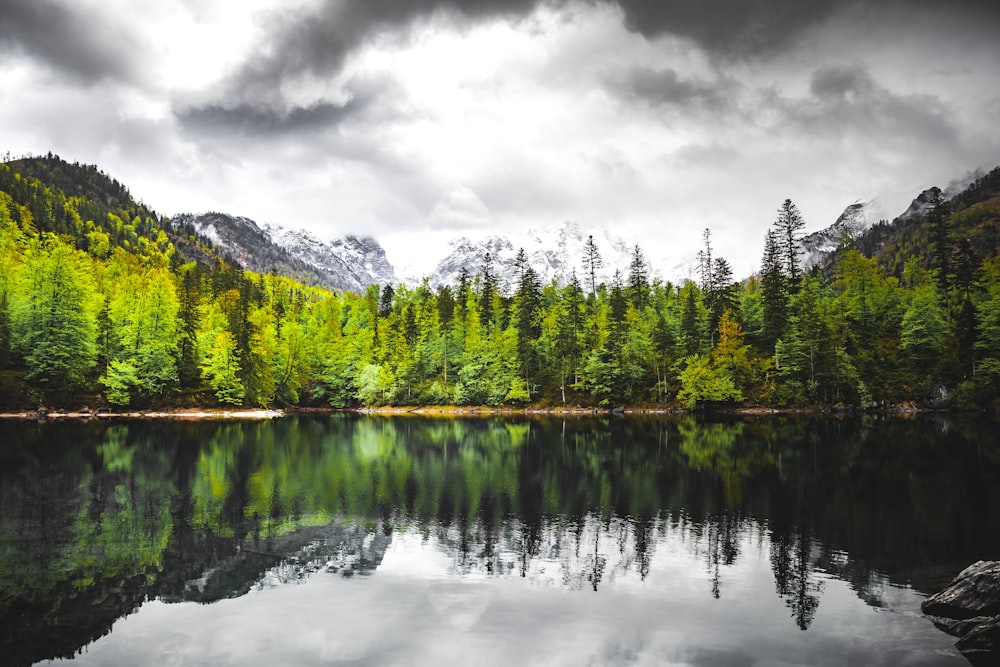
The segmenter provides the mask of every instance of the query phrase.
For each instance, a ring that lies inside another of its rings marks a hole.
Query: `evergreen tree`
[[[628,304],[624,288],[620,271],[616,270],[613,276],[609,298],[610,308],[610,315],[613,331],[623,323],[627,312]]]
[[[787,278],[787,293],[792,294],[797,292],[802,273],[798,255],[798,244],[801,239],[801,232],[805,226],[805,222],[796,206],[790,199],[786,199],[779,210],[774,224],[775,238],[782,260],[784,272]]]
[[[522,272],[519,286],[514,298],[512,309],[517,335],[517,345],[518,353],[525,379],[525,391],[531,396],[531,379],[538,369],[537,354],[535,347],[540,331],[538,316],[540,305],[541,288],[537,274],[532,267],[528,266]]]
[[[563,404],[566,402],[566,374],[573,375],[574,382],[578,381],[577,373],[584,350],[585,322],[583,291],[574,271],[569,283],[563,291],[563,297],[560,303],[563,307],[563,311],[557,322],[557,334],[556,351],[561,362],[560,389]]]
[[[701,279],[701,289],[704,293],[709,294],[713,291],[714,283],[713,263],[711,243],[711,232],[709,228],[705,228],[702,235],[704,243],[704,248],[698,252],[697,256],[699,272]]]
[[[520,247],[517,252],[514,260],[514,264],[517,271],[517,275],[519,284],[523,283],[525,272],[529,267],[528,259],[523,247]]]
[[[702,311],[704,307],[700,298],[700,291],[693,282],[689,281],[681,288],[680,338],[683,354],[687,356],[698,354],[702,350],[703,340]]]
[[[384,288],[381,289],[379,304],[379,317],[388,318],[393,309],[393,302],[395,291],[391,284],[386,284]]]
[[[16,348],[23,357],[26,367],[25,379],[34,384],[48,395],[59,395],[86,387],[85,382],[95,365],[97,352],[97,316],[101,303],[90,259],[53,236],[46,234],[40,239],[34,239],[29,246],[19,276],[18,298],[12,310],[12,328]]]
[[[930,230],[932,269],[937,271],[937,281],[942,293],[946,295],[950,286],[951,270],[951,263],[950,258],[952,250],[949,227],[949,221],[947,207],[941,189],[931,188],[929,201],[930,209],[927,215],[927,220]]]
[[[783,270],[781,251],[775,230],[768,230],[766,238],[760,278],[763,313],[763,337],[766,348],[773,349],[774,344],[783,334],[787,326],[788,308],[787,277]]]
[[[195,388],[201,379],[198,363],[199,355],[197,346],[202,298],[201,272],[197,264],[191,263],[179,267],[179,280],[180,284],[178,292],[179,304],[178,316],[179,320],[178,359],[177,363],[179,384],[183,388]]]
[[[483,327],[489,327],[494,315],[494,297],[496,296],[498,288],[498,279],[494,272],[493,265],[493,258],[490,253],[486,253],[480,275],[481,277],[481,288],[479,296],[479,301],[480,321]]]
[[[628,286],[629,297],[635,308],[641,310],[645,307],[649,300],[649,280],[647,264],[645,257],[639,245],[635,244],[633,252],[633,256],[630,264],[628,280],[629,288]]]
[[[736,310],[738,299],[738,285],[733,280],[731,267],[725,258],[719,257],[714,260],[711,272],[710,289],[705,293],[706,305],[709,311],[710,318],[709,327],[714,332],[719,325],[722,315],[726,310]]]
[[[584,247],[583,268],[585,275],[589,278],[590,294],[596,294],[596,274],[599,269],[603,267],[603,261],[592,235],[589,235]]]
[[[941,357],[947,342],[948,328],[933,284],[919,286],[914,292],[909,306],[903,315],[900,344],[917,384],[922,390],[928,390],[932,378],[936,370],[941,367]]]

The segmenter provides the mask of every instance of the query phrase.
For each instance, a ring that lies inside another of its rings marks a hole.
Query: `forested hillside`
[[[710,231],[699,250],[700,280],[677,285],[650,280],[650,267],[638,245],[628,273],[592,287],[586,278],[601,258],[591,252],[580,258],[580,281],[544,285],[524,261],[513,293],[501,293],[489,256],[479,272],[442,287],[374,286],[362,294],[326,291],[286,278],[250,273],[216,255],[208,243],[135,202],[124,187],[90,166],[70,165],[51,155],[0,164],[0,402],[5,407],[69,406],[276,405],[538,404],[543,405],[693,405],[699,400],[809,405],[927,402],[943,385],[960,406],[983,406],[995,402],[1000,384],[1000,261],[997,256],[1000,180],[999,168],[950,201],[939,200],[925,219],[876,227],[850,247],[842,247],[828,270],[803,273],[794,247],[804,223],[791,200],[783,203],[762,243],[761,275],[737,282],[724,258],[713,256]]]

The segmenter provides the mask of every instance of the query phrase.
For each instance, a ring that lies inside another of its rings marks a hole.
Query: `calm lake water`
[[[996,423],[946,419],[774,419],[704,424],[691,418],[575,420],[386,418],[337,415],[255,422],[0,423],[0,661],[14,666],[68,658],[85,665],[964,665],[951,640],[920,615],[919,603],[965,566],[980,558],[1000,558],[1000,451]]]

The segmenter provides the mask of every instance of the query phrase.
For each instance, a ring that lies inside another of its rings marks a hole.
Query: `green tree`
[[[737,401],[742,400],[742,394],[736,387],[731,376],[723,369],[713,364],[708,355],[694,355],[684,359],[684,367],[679,376],[680,388],[677,399],[688,408],[694,408],[699,401]]]
[[[798,253],[798,244],[801,239],[801,233],[805,226],[805,222],[796,206],[790,199],[786,199],[779,210],[774,225],[776,239],[782,260],[785,274],[787,278],[787,290],[790,295],[797,292],[802,273]]]
[[[766,237],[760,279],[760,286],[762,305],[764,350],[773,349],[776,342],[785,333],[788,317],[788,280],[783,269],[781,251],[775,230],[768,230]]]
[[[26,367],[25,379],[39,387],[46,395],[57,395],[84,388],[88,374],[94,369],[97,353],[97,316],[101,303],[90,258],[54,237],[47,234],[30,242],[25,257],[25,261],[18,274],[18,295],[12,310],[12,325],[15,347],[24,360]]]
[[[583,256],[583,268],[584,274],[589,280],[590,294],[596,294],[596,289],[597,285],[596,278],[597,271],[603,267],[603,262],[598,248],[594,240],[592,235],[589,235],[584,247]]]
[[[526,390],[530,396],[533,376],[539,370],[536,344],[541,332],[539,317],[541,303],[541,288],[537,274],[531,266],[525,266],[521,273],[520,282],[511,307],[513,321],[516,328],[518,354],[522,367]]]
[[[972,401],[981,405],[996,401],[1000,391],[1000,279],[1000,260],[995,258],[990,262],[984,263],[987,288],[987,297],[980,304],[977,310],[978,334],[975,344],[975,349],[979,357],[975,369],[975,375],[969,383],[976,394]],[[995,274],[990,281],[988,266],[993,265]]]
[[[686,356],[690,356],[700,353],[705,345],[708,314],[704,306],[701,292],[692,281],[687,281],[681,289],[680,294],[681,305],[680,326],[680,339],[682,348]]]
[[[245,396],[245,389],[240,377],[240,362],[236,344],[231,333],[224,330],[215,332],[203,345],[204,353],[200,367],[204,377],[217,398],[220,402],[238,405],[243,403]]]
[[[903,316],[900,343],[912,375],[916,380],[916,385],[922,390],[928,389],[937,369],[941,368],[941,356],[947,344],[948,328],[933,284],[927,284],[919,287],[913,292],[910,303]]]
[[[180,306],[173,277],[165,266],[140,266],[137,257],[117,248],[114,253],[106,278],[110,292],[108,296],[108,317],[113,344],[109,364],[110,374],[102,376],[101,382],[111,390],[107,397],[112,403],[127,404],[137,397],[151,398],[160,396],[177,385],[178,377],[176,364],[179,326],[178,314]],[[123,385],[128,381],[135,381],[126,391]]]
[[[628,279],[628,295],[634,307],[640,310],[646,306],[649,300],[649,292],[650,288],[647,262],[640,246],[636,244],[633,250],[632,259],[630,263]]]

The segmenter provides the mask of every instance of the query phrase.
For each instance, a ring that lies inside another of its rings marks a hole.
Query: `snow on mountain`
[[[632,259],[633,245],[603,229],[585,230],[571,221],[564,224],[529,230],[521,234],[509,236],[493,235],[477,240],[464,237],[451,241],[449,253],[440,261],[428,278],[431,287],[456,284],[464,267],[472,277],[481,272],[485,261],[486,253],[490,255],[501,289],[508,292],[516,288],[519,272],[514,262],[519,249],[523,248],[530,266],[538,273],[544,285],[554,279],[560,284],[567,284],[575,272],[582,285],[589,280],[583,273],[584,246],[592,235],[604,265],[596,274],[597,282],[608,281],[616,269],[621,270],[624,276]]]
[[[265,224],[264,228],[276,244],[283,248],[293,256],[314,267],[323,274],[336,278],[337,288],[360,291],[373,284],[397,284],[397,279],[393,266],[389,263],[384,250],[376,240],[369,237],[361,238],[351,235],[327,242],[306,231]]]
[[[845,239],[854,239],[886,217],[883,208],[876,198],[866,200],[859,200],[849,205],[831,226],[808,235],[799,241],[799,252],[803,268],[807,270],[820,263],[840,246]]]
[[[231,257],[244,268],[257,272],[284,275],[327,288],[360,291],[372,284],[396,283],[395,273],[382,248],[375,239],[350,236],[328,242],[324,242],[308,232],[271,225],[260,226],[248,218],[220,213],[182,214],[173,217],[172,222],[177,227],[189,226],[194,232],[207,239],[222,253]]]
[[[942,191],[938,187],[933,187],[923,191],[913,200],[908,208],[897,218],[905,222],[916,220],[926,217],[934,206],[934,201],[942,195]]]

